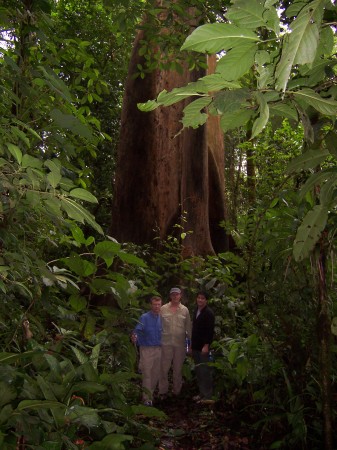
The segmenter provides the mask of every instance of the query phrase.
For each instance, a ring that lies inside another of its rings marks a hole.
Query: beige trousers
[[[159,383],[159,395],[168,394],[169,385],[168,376],[169,370],[172,363],[173,375],[173,395],[179,395],[182,385],[182,369],[183,365],[186,355],[186,350],[184,346],[175,347],[167,345],[163,345],[162,347],[161,363],[161,367]]]
[[[161,354],[161,346],[140,346],[139,350],[140,352],[139,368],[142,374],[143,400],[152,399],[154,391],[158,383],[160,374]]]

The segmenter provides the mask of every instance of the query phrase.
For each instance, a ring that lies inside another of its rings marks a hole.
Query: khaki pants
[[[160,346],[139,346],[140,355],[139,368],[142,374],[142,386],[144,390],[143,395],[143,400],[151,399],[158,383],[160,374],[161,348]]]
[[[173,373],[173,395],[179,395],[182,385],[182,369],[183,365],[186,355],[186,350],[184,346],[175,347],[163,345],[162,347],[161,366],[160,376],[159,383],[159,394],[167,394],[169,386],[168,377],[169,370],[172,363]]]

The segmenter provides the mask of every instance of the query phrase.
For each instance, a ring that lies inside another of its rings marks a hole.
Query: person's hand
[[[202,347],[201,353],[206,354],[210,353],[209,352],[209,346],[210,345],[206,344]]]
[[[130,338],[132,343],[135,344],[136,344],[137,340],[137,335],[134,333],[132,333]]]

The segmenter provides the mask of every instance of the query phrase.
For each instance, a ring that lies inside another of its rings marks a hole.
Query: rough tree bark
[[[177,72],[156,70],[142,79],[133,76],[136,71],[137,64],[143,64],[143,57],[138,54],[140,42],[145,37],[142,30],[137,36],[134,44],[124,96],[120,138],[112,210],[112,219],[111,234],[121,242],[152,243],[155,236],[164,239],[173,232],[175,223],[181,225],[180,231],[192,231],[184,240],[183,252],[185,256],[213,254],[228,248],[229,241],[219,223],[225,219],[224,184],[224,150],[223,137],[217,117],[211,117],[205,126],[196,129],[187,129],[177,135],[181,128],[180,121],[186,102],[181,102],[170,107],[161,108],[149,113],[140,112],[137,107],[137,102],[144,102],[157,96],[163,89],[170,90],[196,80],[204,74],[196,70],[192,72],[185,70],[181,76]]]

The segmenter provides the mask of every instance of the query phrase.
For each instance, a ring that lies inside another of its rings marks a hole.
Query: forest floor
[[[228,408],[221,401],[210,404],[199,404],[193,401],[191,395],[181,396],[172,398],[156,403],[154,406],[164,412],[167,417],[164,421],[152,421],[152,425],[158,430],[161,436],[160,441],[159,450],[197,450],[201,449],[208,450],[263,450],[269,448],[272,442],[265,442],[262,446],[260,438],[256,436],[254,430],[245,423],[245,417],[238,411],[233,411]]]

